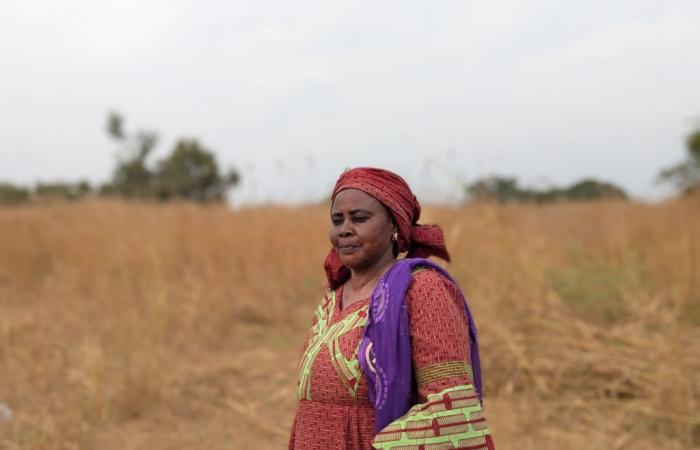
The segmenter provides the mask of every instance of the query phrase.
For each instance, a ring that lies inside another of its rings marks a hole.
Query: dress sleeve
[[[372,443],[375,449],[416,448],[456,449],[493,450],[494,446],[484,415],[483,410],[472,381],[468,327],[463,309],[463,303],[456,285],[438,272],[428,269],[420,269],[415,272],[406,299],[408,309],[414,374],[416,384],[415,403],[406,414],[393,422],[376,435]]]

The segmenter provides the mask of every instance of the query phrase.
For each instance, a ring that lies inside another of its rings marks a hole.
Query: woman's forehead
[[[357,189],[344,189],[336,194],[335,198],[331,207],[331,211],[348,211],[356,209],[363,209],[371,211],[383,209],[383,205],[373,197],[365,192]]]

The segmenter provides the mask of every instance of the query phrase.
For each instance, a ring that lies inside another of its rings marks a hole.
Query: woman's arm
[[[463,305],[457,287],[445,277],[430,269],[419,269],[414,275],[413,283],[408,291],[406,300],[409,314],[412,354],[416,387],[416,404],[404,415],[387,426],[375,437],[372,444],[377,449],[389,449],[407,446],[425,446],[425,448],[454,449],[493,450],[494,446],[486,423],[481,403],[473,386],[471,372],[468,329],[463,310]]]

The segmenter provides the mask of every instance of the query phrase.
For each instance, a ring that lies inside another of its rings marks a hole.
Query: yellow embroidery
[[[421,386],[435,381],[453,376],[467,376],[471,382],[472,378],[472,371],[470,366],[464,361],[449,361],[420,368],[415,370],[416,380],[418,385]]]
[[[357,357],[358,345],[350,359],[345,358],[340,349],[339,341],[341,337],[356,328],[363,327],[367,321],[367,313],[368,305],[362,306],[337,323],[329,326],[335,307],[336,299],[335,292],[331,291],[324,299],[316,310],[316,323],[312,329],[312,333],[306,350],[300,362],[297,397],[301,399],[311,400],[311,371],[314,363],[321,349],[326,346],[331,357],[331,363],[354,400],[358,388],[361,371]]]

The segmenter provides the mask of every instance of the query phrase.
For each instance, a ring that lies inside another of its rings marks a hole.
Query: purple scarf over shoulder
[[[411,406],[412,390],[412,361],[407,308],[405,304],[405,295],[412,281],[412,270],[417,267],[426,267],[435,270],[454,282],[450,275],[438,265],[424,258],[405,258],[396,262],[380,279],[372,294],[367,323],[363,333],[358,354],[359,362],[369,380],[369,397],[375,409],[375,432],[379,432],[390,423],[406,413]],[[476,328],[465,299],[460,290],[460,295],[465,306],[464,310],[469,329],[471,366],[473,371],[473,382],[480,400],[482,400],[482,388]]]

